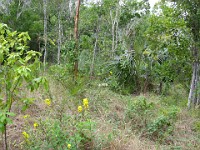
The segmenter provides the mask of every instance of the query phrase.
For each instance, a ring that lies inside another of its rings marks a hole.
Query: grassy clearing
[[[99,86],[100,82],[94,81],[95,82],[85,84],[86,79],[81,80],[80,85],[78,82],[78,89],[70,82],[66,82],[64,87],[62,82],[53,79],[50,75],[49,80],[49,92],[41,88],[37,91],[33,93],[28,92],[26,89],[22,89],[20,95],[33,98],[34,100],[27,110],[23,111],[19,109],[23,102],[17,103],[12,109],[18,115],[13,118],[13,124],[9,126],[8,135],[9,143],[9,147],[16,150],[21,149],[69,149],[68,144],[71,145],[70,149],[91,149],[114,150],[130,150],[134,149],[141,150],[180,149],[187,150],[191,149],[196,150],[200,149],[200,138],[199,134],[200,130],[199,124],[200,120],[199,115],[200,111],[197,110],[190,112],[184,109],[186,102],[186,93],[180,85],[175,86],[164,96],[160,96],[150,93],[143,95],[124,95],[118,94],[112,91],[106,86]],[[83,110],[80,114],[76,108],[81,105],[83,97],[89,99],[89,110]],[[48,98],[52,101],[50,107],[43,101]],[[27,139],[21,132],[26,132],[29,136]],[[38,126],[34,127],[35,122]]]

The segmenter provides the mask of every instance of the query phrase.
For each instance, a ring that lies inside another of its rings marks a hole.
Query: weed
[[[167,137],[172,134],[173,131],[175,127],[175,120],[177,117],[178,110],[175,106],[174,109],[169,109],[168,112],[163,114],[152,121],[148,123],[147,128],[147,134],[150,139],[155,140],[163,141],[166,140]]]
[[[127,111],[126,112],[125,116],[125,120],[127,123],[130,119],[131,120],[133,128],[141,130],[143,128],[145,128],[149,119],[152,114],[152,113],[151,109],[152,110],[154,106],[153,107],[153,103],[151,103],[147,102],[146,98],[144,97],[138,97],[138,99],[134,101],[129,102]]]

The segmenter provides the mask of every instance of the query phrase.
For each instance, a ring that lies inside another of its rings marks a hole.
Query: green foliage
[[[148,132],[149,138],[154,139],[154,138],[157,139],[162,140],[164,138],[168,137],[172,132],[174,128],[173,127],[168,117],[166,116],[160,116],[151,123],[148,126],[148,130],[147,128]]]
[[[4,131],[6,127],[7,123],[10,123],[9,119],[12,113],[10,112],[12,106],[15,101],[19,101],[24,99],[22,98],[18,98],[20,87],[24,86],[24,85],[32,91],[35,89],[37,89],[40,83],[45,84],[46,82],[45,78],[39,77],[38,79],[37,73],[39,70],[39,60],[38,58],[41,54],[37,52],[30,50],[32,51],[27,51],[28,47],[27,44],[30,39],[30,38],[27,32],[18,33],[17,31],[12,32],[5,24],[0,24],[0,56],[1,54],[0,63],[1,63],[0,68],[0,86],[1,84],[0,96],[3,97],[1,103],[0,107],[1,111],[2,111],[0,116],[1,124],[1,131]],[[31,99],[27,99],[27,103]]]
[[[147,123],[153,114],[152,111],[153,108],[154,110],[154,106],[153,103],[148,102],[146,98],[141,96],[142,97],[139,97],[134,101],[129,102],[127,112],[126,110],[125,120],[127,121],[131,121],[133,129],[137,129],[141,130],[145,128],[146,128]]]
[[[200,34],[200,5],[199,0],[161,0],[150,12],[149,2],[145,0],[103,0],[95,4],[85,5],[86,1],[81,1],[77,46],[74,40],[74,28],[75,0],[52,0],[47,2],[47,63],[52,64],[45,72],[53,82],[51,89],[48,93],[53,100],[46,99],[47,107],[43,106],[39,101],[46,93],[42,93],[43,89],[31,98],[27,97],[28,90],[33,91],[39,88],[42,83],[48,91],[48,84],[46,78],[40,76],[40,63],[44,49],[44,11],[43,1],[39,0],[3,0],[0,5],[0,21],[9,24],[13,31],[4,24],[0,24],[0,132],[6,133],[6,125],[12,123],[14,110],[19,119],[22,113],[31,111],[25,111],[31,106],[31,108],[39,107],[38,115],[33,115],[29,121],[25,121],[27,133],[23,133],[25,139],[22,144],[25,149],[88,149],[124,149],[124,145],[129,144],[127,136],[131,138],[134,131],[141,136],[160,143],[171,144],[168,139],[174,139],[174,144],[178,149],[182,141],[176,142],[177,133],[173,136],[179,108],[185,107],[192,71],[192,63],[200,57],[192,58],[191,49],[199,49]],[[78,113],[74,106],[80,105],[80,100],[87,95],[94,97],[92,102],[94,105],[90,108],[92,115],[82,107],[83,111]],[[78,59],[79,74],[75,81],[73,75],[75,60]],[[142,93],[146,95],[152,91],[163,95],[162,96],[146,97],[134,95]],[[199,132],[200,128],[198,119],[193,125],[194,132]],[[33,120],[37,120],[38,126],[27,127],[27,125],[33,124]],[[54,65],[55,61],[60,55],[60,65]],[[199,116],[200,111],[195,111],[193,115]],[[123,94],[131,94],[135,94],[127,98]],[[98,123],[98,130],[94,131],[96,123]],[[107,88],[110,88],[119,94],[112,92]],[[199,94],[198,85],[195,93]],[[29,47],[40,52],[29,50]],[[181,131],[182,136],[182,129],[178,128],[177,132]]]
[[[112,76],[109,77],[108,80],[111,84],[111,86],[114,90],[119,91],[121,90],[119,89],[124,89],[124,91],[127,90],[129,94],[130,93],[136,91],[137,86],[136,83],[136,75],[137,77],[135,70],[135,61],[134,57],[132,53],[127,51],[122,55],[120,57],[116,57],[116,59],[110,63],[108,70],[111,70],[112,72]],[[124,92],[122,91],[121,91],[122,93]]]
[[[162,142],[168,138],[173,132],[175,124],[175,121],[177,118],[178,109],[176,107],[172,107],[172,109],[167,110],[169,111],[164,111],[167,112],[163,114],[152,121],[148,123],[147,128],[147,133],[149,138],[153,140],[158,140]]]
[[[200,133],[200,121],[196,121],[193,126],[193,129],[198,132]]]
[[[28,133],[30,136],[29,138],[25,138],[25,142],[22,146],[26,149],[54,149],[62,150],[73,149],[71,150],[85,149],[87,148],[92,149],[93,147],[93,141],[95,129],[95,125],[96,123],[90,119],[90,117],[89,110],[85,109],[81,112],[77,113],[76,112],[72,115],[61,114],[62,116],[62,120],[58,120],[57,118],[51,118],[43,120],[39,120],[38,122],[38,126],[33,129],[29,129]],[[69,149],[69,144],[71,145]],[[54,110],[50,110],[50,112],[52,111]]]
[[[41,17],[40,14],[39,7],[34,6],[34,3],[28,3],[17,1],[11,1],[13,2],[9,2],[7,6],[5,6],[5,9],[7,10],[1,11],[0,12],[0,18],[1,22],[2,22],[9,25],[11,28],[20,32],[26,32],[28,31],[31,38],[28,44],[31,48],[32,49],[38,49],[38,39],[40,38],[39,36],[43,30],[43,23],[40,17]]]
[[[187,104],[187,91],[186,91],[184,86],[180,84],[175,84],[177,85],[171,85],[170,88],[162,97],[161,103],[168,106],[172,106],[185,107]]]
[[[149,103],[145,97],[139,96],[135,101],[129,102],[127,112],[126,110],[125,117],[125,121],[127,122],[131,122],[132,129],[137,133],[141,133],[143,136],[147,137],[152,140],[162,142],[166,142],[164,141],[168,140],[169,136],[172,135],[175,127],[175,124],[179,110],[178,108],[174,106],[168,107],[159,108],[159,107],[155,105],[155,103],[150,102]]]
[[[2,134],[5,130],[5,125],[7,124],[11,124],[12,122],[12,120],[8,117],[12,117],[16,115],[15,114],[11,112],[7,112],[7,110],[5,109],[3,110],[1,110],[0,115],[0,132],[2,132]]]
[[[188,82],[189,75],[191,74],[191,67],[190,69],[191,64],[189,63],[191,54],[189,49],[189,45],[191,36],[185,22],[182,18],[178,18],[177,15],[178,15],[175,9],[172,7],[166,6],[168,5],[164,3],[160,3],[154,11],[157,12],[160,8],[161,12],[157,14],[152,14],[148,19],[148,23],[149,25],[147,29],[144,33],[148,44],[147,48],[145,49],[143,53],[145,57],[147,64],[151,64],[149,68],[151,73],[150,76],[153,82],[162,82],[169,85],[171,81],[178,81],[182,83]],[[175,16],[177,19],[174,21]]]
[[[55,65],[50,67],[50,71],[51,77],[52,77],[56,80],[59,81],[60,84],[68,90],[71,96],[78,96],[80,98],[79,96],[83,95],[83,92],[84,94],[86,88],[89,83],[87,79],[87,75],[86,77],[79,75],[75,82],[74,80],[68,65]]]

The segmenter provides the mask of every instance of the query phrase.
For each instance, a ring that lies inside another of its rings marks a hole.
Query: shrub
[[[147,102],[146,98],[144,97],[139,97],[138,99],[134,101],[129,103],[128,106],[128,108],[126,112],[126,120],[125,118],[126,122],[127,122],[131,120],[132,124],[132,127],[141,130],[141,129],[146,127],[147,123],[151,117],[150,116],[152,115],[152,111],[151,111],[154,107],[153,103]]]
[[[175,106],[173,109],[169,109],[168,112],[168,113],[163,114],[159,116],[155,119],[152,121],[148,123],[147,128],[147,134],[150,139],[155,140],[163,141],[166,140],[167,137],[173,133],[175,122],[175,120],[177,117],[178,110]]]
[[[28,47],[27,45],[30,38],[27,32],[23,32],[19,33],[20,32],[14,31],[14,32],[9,29],[7,25],[0,23],[0,83],[1,87],[0,94],[0,132],[4,133],[4,141],[5,149],[8,149],[7,138],[7,124],[12,122],[10,118],[15,115],[11,112],[13,104],[17,101],[19,102],[21,101],[26,105],[22,107],[22,110],[25,110],[32,101],[32,99],[24,97],[21,97],[19,93],[24,85],[32,91],[38,88],[40,84],[44,84],[47,90],[48,87],[45,77],[38,77],[40,65],[39,59],[40,53],[32,50],[28,51]]]
[[[200,121],[196,121],[193,126],[193,128],[195,131],[200,133]]]

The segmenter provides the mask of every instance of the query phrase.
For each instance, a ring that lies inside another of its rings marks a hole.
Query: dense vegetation
[[[147,0],[103,0],[93,3],[81,0],[1,0],[0,5],[0,131],[2,135],[0,142],[0,148],[5,150],[12,149],[43,150],[92,149],[145,149],[200,149],[200,114],[199,107],[200,103],[199,82],[200,20],[200,0],[161,0],[152,8]]]

